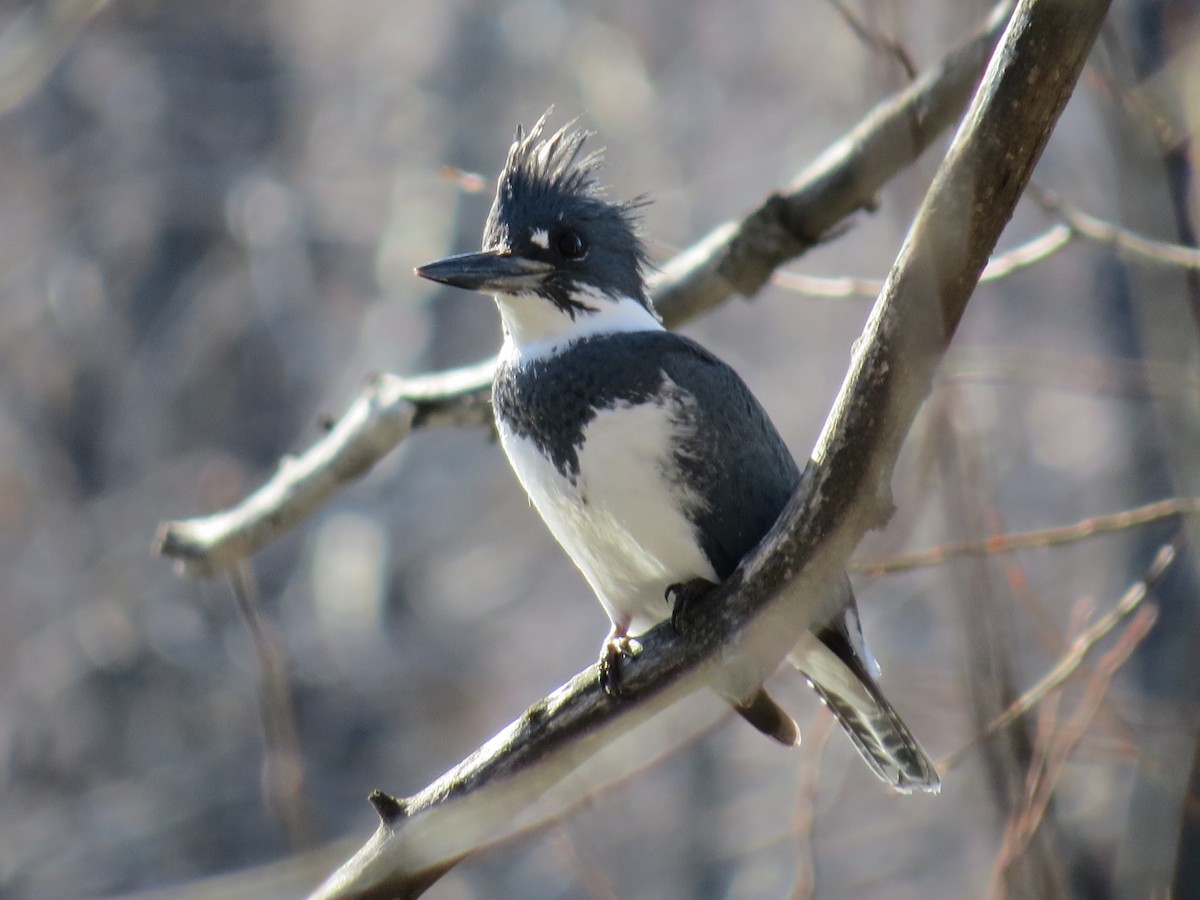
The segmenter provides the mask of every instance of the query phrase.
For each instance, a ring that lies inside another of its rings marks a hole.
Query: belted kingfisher
[[[693,340],[665,330],[647,295],[643,272],[649,260],[635,227],[636,211],[646,201],[612,202],[604,199],[596,174],[602,153],[582,154],[588,133],[569,125],[543,138],[548,112],[526,134],[518,127],[484,231],[482,252],[452,256],[416,269],[423,278],[495,296],[505,335],[494,378],[492,400],[502,447],[531,502],[593,589],[613,623],[601,651],[601,681],[608,693],[619,693],[619,659],[639,650],[634,637],[672,615],[671,601],[688,600],[729,575],[771,528],[799,484],[800,470],[762,407],[735,371]],[[854,594],[843,574],[825,627],[802,638],[789,657],[836,717],[875,775],[902,792],[940,789],[936,768],[874,682],[878,671],[863,641]],[[760,687],[748,696],[730,698],[738,712],[759,730],[790,746],[800,740],[795,722]]]

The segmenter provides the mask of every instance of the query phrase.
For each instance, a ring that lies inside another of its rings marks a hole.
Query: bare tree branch
[[[997,281],[1048,258],[1075,240],[1082,238],[1147,262],[1192,270],[1200,270],[1200,249],[1150,238],[1083,212],[1068,204],[1046,188],[1031,186],[1042,208],[1063,220],[1030,240],[992,257],[980,278],[981,282]],[[802,295],[827,298],[873,297],[882,289],[882,280],[869,278],[813,276],[778,270],[772,277],[772,282]]]
[[[827,0],[854,34],[867,46],[891,57],[899,64],[910,81],[916,78],[918,70],[908,53],[901,43],[873,29],[864,22],[841,0]]]
[[[849,567],[851,571],[872,575],[880,575],[939,565],[953,558],[990,555],[1029,549],[1040,549],[1078,541],[1174,517],[1200,515],[1200,498],[1170,498],[1118,512],[1089,518],[1067,525],[1023,532],[1002,533],[982,540],[945,545],[913,553],[872,560],[855,560]]]
[[[796,865],[791,894],[792,900],[808,900],[816,895],[815,830],[818,794],[821,781],[823,751],[835,728],[836,720],[826,707],[822,707],[817,716],[806,732],[797,779],[797,797],[790,842],[796,849]]]
[[[650,286],[655,306],[671,328],[722,303],[736,293],[750,296],[759,290],[778,266],[809,249],[848,215],[875,206],[875,194],[883,185],[918,157],[941,132],[952,125],[967,102],[1012,7],[1011,0],[999,4],[979,30],[920,79],[878,107],[783,191],[772,195],[740,221],[725,223],[666,264]],[[312,514],[348,482],[361,476],[417,428],[428,425],[482,425],[491,423],[488,402],[494,359],[472,367],[408,378],[386,375],[374,378],[327,435],[297,457],[284,458],[273,478],[234,507],[211,515],[162,523],[156,541],[158,552],[177,561],[182,573],[193,576],[213,574],[257,552]]]
[[[1055,720],[1050,714],[1040,717],[1038,753],[1027,775],[1026,793],[1021,811],[1007,822],[1001,849],[997,855],[987,897],[1002,900],[1007,896],[1005,875],[1026,851],[1045,819],[1049,804],[1069,760],[1081,742],[1103,702],[1113,678],[1149,633],[1157,618],[1157,606],[1149,605],[1141,608],[1114,645],[1100,660],[1074,715],[1061,729],[1054,730]]]
[[[958,764],[973,748],[993,734],[1036,706],[1053,690],[1063,685],[1067,679],[1079,669],[1087,655],[1098,643],[1138,609],[1156,583],[1164,576],[1176,557],[1177,550],[1173,544],[1165,544],[1159,551],[1148,570],[1139,581],[1130,588],[1110,611],[1076,636],[1069,649],[1043,677],[1026,691],[966,745],[943,759],[939,764],[939,769],[949,769]]]
[[[980,283],[999,280],[1049,257],[1071,242],[1075,235],[1071,228],[1063,224],[1058,224],[1032,239],[991,258],[980,277]],[[813,276],[781,270],[772,275],[772,283],[805,296],[828,298],[874,297],[883,289],[883,280],[869,278]]]
[[[570,798],[569,786],[556,796],[554,790],[590,756],[682,696],[715,679],[759,681],[777,666],[802,631],[820,623],[823,590],[836,579],[864,532],[885,522],[891,511],[890,479],[905,435],[932,385],[933,377],[984,266],[1075,83],[1108,6],[1106,0],[1023,0],[1015,11],[961,127],[925,199],[857,347],[849,373],[796,495],[762,544],[688,616],[685,638],[666,622],[642,636],[644,651],[622,670],[627,697],[611,699],[599,688],[594,665],[535,706],[466,760],[419,793],[403,800],[376,793],[372,798],[382,822],[369,842],[312,896],[321,899],[415,897],[463,857],[498,837],[537,805],[539,815]]]
[[[243,562],[230,569],[227,575],[240,614],[254,644],[256,657],[259,663],[259,712],[263,730],[263,756],[262,789],[266,806],[278,819],[293,849],[308,849],[316,845],[316,819],[312,806],[296,723],[294,699],[288,677],[288,659],[281,641],[271,629],[261,610],[258,586],[248,562]]]
[[[876,107],[868,116],[799,175],[782,193],[774,194],[741,221],[723,224],[666,264],[653,285],[655,303],[669,326],[715,307],[734,294],[753,296],[772,276],[776,268],[811,248],[848,216],[877,206],[877,192],[898,172],[914,161],[944,129],[950,126],[968,101],[1013,6],[1007,2],[997,5],[977,32],[904,90]]]
[[[1070,229],[1063,225],[1059,224],[1023,243],[991,258],[981,277],[981,282],[991,282],[1000,280],[1049,257],[1070,243],[1073,235]]]
[[[493,365],[492,359],[477,365],[435,374],[406,378],[385,374],[374,377],[328,434],[298,457],[285,457],[269,481],[232,508],[207,516],[162,524],[156,539],[158,552],[176,559],[185,575],[215,574],[263,548],[315,512],[345,484],[361,476],[420,425],[482,425],[492,422],[488,395]]]
[[[1200,269],[1200,249],[1149,238],[1085,213],[1067,203],[1046,188],[1034,186],[1031,191],[1044,209],[1063,220],[1074,232],[1092,241],[1149,262],[1195,270]]]

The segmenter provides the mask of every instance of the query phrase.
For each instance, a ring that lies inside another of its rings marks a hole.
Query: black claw
[[[607,645],[599,660],[599,684],[606,695],[612,698],[621,697],[621,689],[619,673],[619,661],[622,654],[614,647]]]
[[[606,695],[615,699],[625,694],[621,681],[621,658],[634,658],[641,650],[640,644],[632,638],[623,637],[609,640],[604,644],[599,660],[599,682]]]
[[[718,585],[703,578],[696,578],[689,581],[670,585],[665,592],[665,599],[672,604],[671,623],[675,630],[682,635],[686,634],[685,623],[691,609]]]

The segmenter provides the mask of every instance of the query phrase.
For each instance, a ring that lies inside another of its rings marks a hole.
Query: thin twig
[[[316,844],[316,822],[306,784],[305,770],[296,723],[286,652],[271,632],[261,613],[257,583],[247,563],[243,562],[228,570],[228,580],[244,624],[251,637],[259,665],[259,708],[264,740],[262,786],[267,808],[280,820],[293,850],[310,849]]]
[[[956,558],[1000,554],[1021,550],[1040,549],[1076,542],[1174,517],[1200,515],[1200,498],[1170,498],[1119,512],[1088,518],[1068,525],[1036,530],[998,534],[982,540],[944,545],[921,551],[878,559],[854,560],[850,567],[851,571],[873,576],[902,572],[939,565]]]
[[[1190,269],[1200,269],[1200,249],[1149,238],[1078,210],[1044,187],[1033,185],[1029,191],[1040,205],[1050,213],[1064,221],[1073,231],[1094,242],[1131,255],[1148,262]]]
[[[1000,729],[1041,702],[1049,692],[1059,687],[1077,671],[1092,648],[1138,608],[1153,587],[1163,576],[1176,558],[1176,549],[1172,542],[1161,547],[1142,579],[1132,586],[1112,609],[1075,638],[1069,649],[1050,670],[968,743],[939,762],[938,769],[943,772],[953,768],[976,746]]]
[[[801,751],[802,758],[797,775],[797,798],[792,828],[796,871],[793,879],[792,900],[807,900],[815,895],[816,881],[816,857],[814,843],[817,803],[821,781],[823,752],[834,730],[835,718],[823,704],[806,732]]]
[[[988,896],[1000,900],[1005,897],[1004,875],[1025,850],[1045,819],[1049,804],[1066,768],[1089,729],[1107,694],[1113,678],[1152,629],[1157,619],[1157,606],[1150,604],[1140,608],[1112,648],[1101,657],[1074,713],[1063,727],[1055,729],[1051,715],[1043,718],[1044,731],[1038,743],[1039,750],[1030,769],[1024,808],[1007,823],[1001,848],[997,856]]]
[[[1063,220],[1035,237],[992,258],[980,279],[983,283],[998,281],[1050,257],[1080,237],[1155,264],[1200,270],[1200,249],[1150,238],[1081,211],[1070,205],[1046,188],[1031,186],[1030,191],[1046,211]],[[815,276],[780,270],[771,277],[774,284],[803,296],[838,299],[876,296],[883,286],[882,280],[869,278]]]
[[[1082,697],[1073,715],[1056,733],[1046,756],[1046,774],[1041,781],[1038,794],[1031,805],[1028,828],[1031,833],[1038,828],[1047,808],[1049,800],[1061,778],[1067,762],[1072,758],[1107,696],[1111,681],[1153,629],[1158,617],[1158,606],[1151,602],[1141,606],[1126,626],[1114,644],[1097,662],[1094,674],[1088,681]]]
[[[449,165],[443,165],[439,171],[443,179],[453,184],[461,191],[468,194],[481,193],[489,187],[489,181],[484,175]]]
[[[866,24],[841,0],[828,0],[854,34],[866,45],[890,56],[899,64],[910,81],[917,77],[918,70],[908,52],[899,42],[880,33]]]
[[[1006,820],[1000,848],[994,861],[988,889],[984,896],[988,900],[1006,900],[1010,880],[1004,877],[1016,858],[1015,848],[1019,845],[1023,847],[1028,845],[1021,840],[1022,814],[1028,809],[1028,799],[1037,791],[1037,785],[1044,773],[1044,762],[1062,701],[1062,690],[1053,690],[1038,708],[1036,720],[1036,738],[1031,749],[1031,762],[1025,773],[1023,805],[1013,811]]]
[[[980,279],[983,282],[995,282],[1007,277],[1016,272],[1048,258],[1071,242],[1073,235],[1071,229],[1059,223],[1031,239],[1004,252],[993,256]]]
[[[1028,241],[991,257],[980,278],[980,282],[995,282],[1046,259],[1066,246],[1076,235],[1066,224],[1058,224]],[[834,299],[855,298],[873,298],[882,290],[884,282],[880,279],[812,276],[780,269],[772,277],[773,284],[803,296]]]
[[[779,270],[772,275],[771,283],[790,292],[808,297],[826,299],[848,299],[853,298],[872,299],[878,295],[883,286],[883,279],[858,278],[851,276],[814,276],[786,270]]]
[[[994,861],[988,889],[985,894],[986,900],[1006,900],[1012,878],[1008,877],[1011,866],[1021,855],[1015,849],[1022,846],[1022,854],[1028,847],[1028,843],[1022,840],[1021,833],[1024,812],[1028,809],[1028,798],[1036,792],[1038,783],[1044,774],[1044,762],[1062,700],[1062,692],[1057,690],[1051,693],[1038,708],[1036,719],[1036,738],[1031,749],[1031,762],[1024,774],[1024,786],[1021,805],[1012,810],[1006,821],[999,850]]]

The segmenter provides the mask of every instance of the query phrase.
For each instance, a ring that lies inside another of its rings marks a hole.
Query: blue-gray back
[[[500,366],[492,392],[496,414],[516,433],[533,441],[572,482],[579,474],[578,452],[586,440],[586,427],[598,411],[627,403],[658,402],[665,377],[694,400],[679,407],[689,437],[676,449],[675,464],[688,494],[704,498],[705,503],[687,511],[699,541],[719,579],[728,577],[742,557],[757,544],[773,524],[799,483],[799,469],[760,403],[734,371],[695,341],[664,330],[593,336],[580,340],[558,355],[521,366]]]

